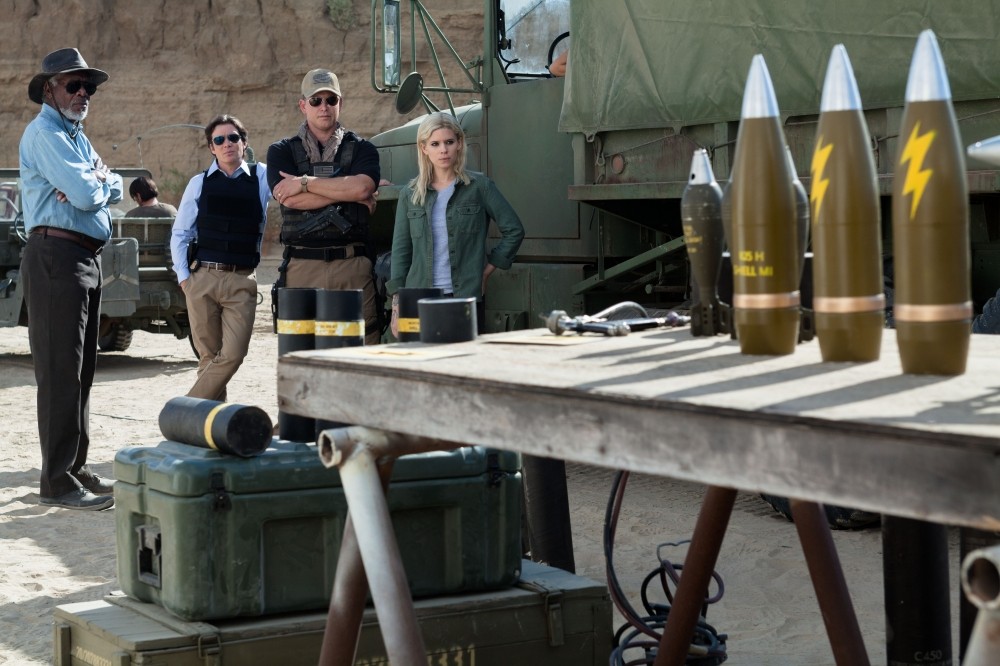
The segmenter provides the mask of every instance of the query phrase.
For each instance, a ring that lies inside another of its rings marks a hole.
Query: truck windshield
[[[508,70],[512,73],[535,74],[546,74],[550,56],[549,51],[559,36],[569,31],[570,19],[570,0],[501,0],[501,6],[504,12],[507,38],[511,41],[510,48],[502,52],[502,58],[510,64]],[[551,57],[554,58],[569,47],[570,40],[565,37],[556,44]]]

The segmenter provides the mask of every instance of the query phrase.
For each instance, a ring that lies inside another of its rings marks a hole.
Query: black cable
[[[660,543],[657,547],[658,567],[645,577],[640,587],[641,600],[647,615],[640,616],[622,591],[613,563],[614,542],[629,472],[618,472],[613,481],[606,510],[603,534],[606,571],[610,597],[626,621],[614,634],[614,648],[609,659],[610,666],[629,666],[654,663],[655,658],[670,609],[670,604],[650,602],[648,588],[653,580],[659,579],[662,591],[669,601],[674,601],[670,585],[677,586],[683,566],[671,563],[661,552],[666,547],[678,547],[690,541]],[[705,619],[708,605],[720,600],[724,592],[724,585],[721,576],[713,570],[712,575],[718,589],[716,594],[706,597],[702,610],[702,615],[697,622],[689,654],[684,663],[694,666],[717,666],[727,659],[726,645],[727,635],[718,633]],[[625,661],[625,653],[641,649],[644,657]]]

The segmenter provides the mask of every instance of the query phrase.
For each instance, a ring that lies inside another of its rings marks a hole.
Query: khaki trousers
[[[221,271],[203,267],[192,273],[185,284],[185,294],[193,341],[199,355],[197,380],[187,395],[191,397],[222,401],[227,399],[227,384],[246,357],[253,328],[257,298],[257,284],[253,271]]]

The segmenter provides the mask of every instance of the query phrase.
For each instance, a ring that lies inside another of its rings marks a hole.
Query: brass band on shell
[[[884,293],[870,296],[844,297],[813,297],[813,309],[816,313],[833,314],[844,314],[885,310],[885,298]]]
[[[973,318],[973,306],[971,300],[963,303],[951,304],[917,305],[895,303],[894,308],[894,316],[897,321],[914,322],[934,322],[957,321]]]
[[[738,309],[775,309],[797,307],[800,305],[800,292],[796,290],[792,292],[773,294],[733,294],[733,306]]]

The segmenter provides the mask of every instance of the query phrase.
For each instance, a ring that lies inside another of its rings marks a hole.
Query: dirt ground
[[[0,436],[0,665],[33,665],[52,663],[52,610],[59,604],[96,600],[120,587],[115,572],[115,530],[113,510],[99,513],[69,511],[38,506],[39,453],[34,408],[35,390],[26,329],[0,329],[0,410],[6,423]],[[728,634],[729,663],[762,665],[833,664],[833,659],[794,527],[754,495],[739,495],[716,569],[726,583],[723,599],[709,609],[708,620],[718,631]],[[195,379],[196,364],[186,340],[137,332],[128,352],[101,354],[92,399],[92,464],[98,473],[111,476],[115,451],[128,445],[154,445],[162,439],[156,418],[167,399],[185,393]],[[613,556],[622,589],[637,607],[641,582],[657,565],[657,544],[690,538],[704,488],[671,480],[633,474],[626,492]],[[834,535],[872,663],[885,663],[880,531],[876,528]],[[604,580],[602,529],[606,504],[614,471],[571,464],[568,474],[577,574]],[[276,422],[276,337],[272,334],[268,298],[260,305],[249,357],[229,386],[230,401],[261,405]],[[957,536],[952,529],[952,616],[957,616]],[[663,553],[673,561],[682,561],[683,549],[668,549]],[[269,294],[269,273],[261,272],[261,294]]]

